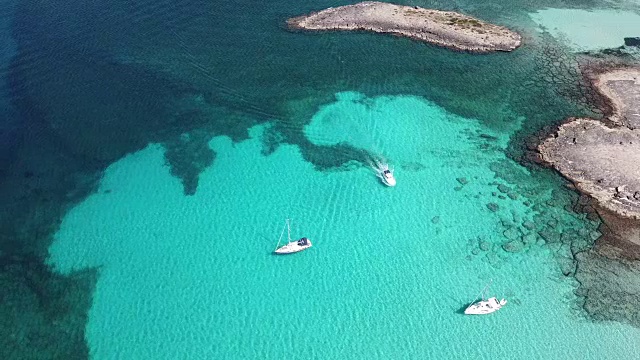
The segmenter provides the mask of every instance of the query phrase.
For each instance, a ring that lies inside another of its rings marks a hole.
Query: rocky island
[[[568,179],[572,181],[579,190],[595,199],[598,211],[613,240],[622,240],[623,246],[633,244],[640,246],[640,68],[626,68],[609,71],[599,75],[592,81],[597,89],[610,100],[613,111],[604,119],[608,124],[597,120],[585,118],[574,118],[562,125],[555,135],[545,140],[538,148],[543,160],[550,164]],[[633,257],[640,257],[640,247],[631,251]]]
[[[318,31],[336,30],[355,31],[361,30],[393,34],[453,49],[481,53],[500,51],[511,51],[517,48],[521,42],[521,38],[519,34],[504,27],[487,23],[475,18],[454,12],[442,11],[408,6],[404,6],[381,2],[362,2],[356,4],[327,9],[307,15],[291,18],[287,22],[289,29],[296,29]]]

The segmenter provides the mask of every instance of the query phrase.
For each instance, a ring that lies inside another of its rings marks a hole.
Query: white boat
[[[382,163],[376,160],[375,166],[376,176],[380,178],[385,185],[392,187],[396,185],[396,180],[393,174],[393,169],[389,167],[386,163]]]
[[[388,186],[392,187],[396,185],[396,180],[393,174],[392,170],[386,169],[381,173],[381,178],[384,183]]]
[[[377,159],[374,158],[367,161],[370,167],[375,173],[376,176],[381,179],[384,184],[388,186],[392,187],[396,185],[396,180],[393,174],[394,172],[393,168],[390,168],[386,162],[383,158]]]
[[[289,219],[286,219],[285,226],[283,229],[275,249],[275,254],[287,254],[294,253],[310,248],[312,245],[311,241],[307,238],[303,237],[297,240],[291,240],[290,231],[290,226]],[[285,228],[287,228],[288,236],[288,243],[280,247],[279,247]]]
[[[505,305],[506,305],[507,301],[506,299],[502,299],[498,301],[496,297],[485,299],[485,294],[491,284],[491,281],[469,306],[465,309],[464,313],[468,315],[480,315],[489,314],[494,312],[498,310]],[[481,296],[483,300],[477,301],[477,300]]]

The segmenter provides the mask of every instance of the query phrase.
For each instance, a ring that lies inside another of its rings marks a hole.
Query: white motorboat
[[[480,315],[489,314],[494,312],[498,310],[505,305],[506,305],[507,301],[506,299],[502,299],[498,301],[496,297],[485,299],[485,294],[491,284],[491,281],[483,290],[479,296],[464,310],[464,313],[468,315]],[[481,295],[482,300],[476,301]]]
[[[392,187],[396,185],[396,180],[394,176],[392,171],[388,169],[385,169],[380,176],[383,182],[388,186]]]
[[[290,234],[290,226],[289,219],[286,219],[286,223],[283,229],[275,249],[275,254],[289,254],[294,253],[310,248],[312,245],[311,241],[307,238],[303,237],[297,240],[292,240]],[[287,228],[288,236],[288,243],[280,247],[279,247],[285,228]]]
[[[391,169],[384,159],[380,158],[381,159],[377,159],[373,158],[375,159],[368,160],[368,164],[375,173],[376,176],[381,179],[384,184],[393,188],[396,184],[396,180],[394,176],[394,171],[392,167]]]

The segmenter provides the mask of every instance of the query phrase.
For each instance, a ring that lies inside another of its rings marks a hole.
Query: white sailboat
[[[311,241],[307,238],[303,237],[297,240],[291,240],[290,232],[290,223],[289,219],[286,219],[285,226],[283,229],[275,249],[275,254],[288,254],[298,252],[310,248],[312,245]],[[287,228],[288,238],[288,244],[279,247],[285,228]]]
[[[502,299],[498,301],[496,297],[485,299],[485,295],[491,284],[491,281],[465,310],[464,313],[468,315],[482,315],[492,313],[498,310],[507,303],[507,299]],[[476,301],[480,297],[483,299],[480,301]]]

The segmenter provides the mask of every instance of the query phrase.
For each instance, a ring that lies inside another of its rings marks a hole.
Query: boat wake
[[[376,159],[372,160],[370,160],[369,165],[370,166],[372,170],[376,172],[376,175],[378,175],[386,170],[388,170],[393,171],[393,170],[386,162]]]

